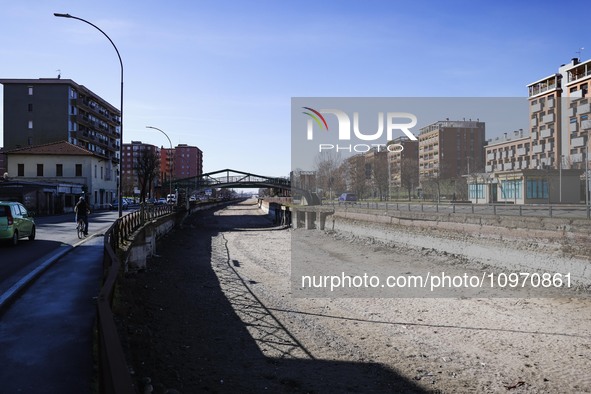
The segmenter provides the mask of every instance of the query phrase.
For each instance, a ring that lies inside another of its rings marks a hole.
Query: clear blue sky
[[[290,170],[290,97],[430,97],[435,96],[526,97],[526,84],[556,72],[560,64],[567,63],[583,46],[582,60],[590,58],[589,27],[580,17],[588,13],[581,1],[366,1],[257,1],[145,0],[140,2],[110,1],[0,0],[3,15],[0,27],[0,78],[36,78],[61,76],[78,82],[119,107],[119,64],[113,47],[97,30],[77,20],[53,17],[53,12],[68,13],[88,20],[103,29],[117,45],[124,62],[124,142],[138,140],[156,145],[169,146],[163,134],[144,128],[148,125],[163,129],[174,143],[194,144],[204,151],[204,172],[228,168],[270,176],[287,176]]]

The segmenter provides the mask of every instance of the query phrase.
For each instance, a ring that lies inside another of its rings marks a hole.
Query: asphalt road
[[[15,248],[8,243],[0,243],[0,294],[4,293],[22,278],[35,269],[45,261],[47,257],[57,252],[59,248],[74,246],[82,241],[78,239],[75,227],[74,214],[61,215],[35,218],[37,230],[35,240],[22,239]],[[106,211],[91,214],[89,218],[89,236],[100,234],[106,230],[117,218],[117,211]]]

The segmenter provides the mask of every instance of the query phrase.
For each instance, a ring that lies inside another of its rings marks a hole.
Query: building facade
[[[139,141],[131,141],[131,143],[123,143],[123,156],[121,162],[121,175],[124,187],[123,193],[128,196],[140,194],[142,180],[139,176],[145,171],[138,171],[138,166],[145,166],[151,164],[146,162],[154,160],[155,169],[155,175],[151,182],[147,187],[147,197],[156,197],[155,190],[159,190],[161,185],[160,178],[160,148],[150,144],[146,144]],[[167,193],[161,192],[157,197],[164,197]]]
[[[107,178],[106,163],[102,157],[79,146],[70,143],[66,141],[15,149],[5,152],[8,158],[8,183],[1,186],[0,193],[11,194],[10,199],[21,201],[28,208],[40,213],[47,214],[71,212],[77,198],[84,195],[94,209],[106,208],[110,202],[116,198],[117,194],[116,181],[113,177]],[[29,191],[27,195],[18,195],[14,193],[20,186]]]
[[[50,78],[46,79],[0,79],[0,83],[4,85],[4,148],[8,150],[51,143],[64,140],[82,147],[96,155],[104,158],[115,165],[119,162],[119,148],[121,133],[120,126],[121,122],[120,111],[87,88],[69,79]]]
[[[180,179],[198,176],[203,174],[203,152],[197,147],[184,144],[180,144],[175,147],[172,155],[173,167],[173,179]]]
[[[471,172],[481,171],[484,167],[485,123],[478,121],[452,121],[446,120],[433,123],[420,130],[418,152],[419,174],[421,181],[431,178],[447,179],[460,177]]]

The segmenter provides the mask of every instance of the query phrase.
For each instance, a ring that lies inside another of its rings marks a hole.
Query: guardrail
[[[591,210],[589,206],[578,204],[508,204],[501,203],[491,204],[449,203],[386,202],[374,202],[360,201],[353,203],[342,203],[328,202],[324,201],[323,205],[330,205],[346,209],[351,208],[359,208],[413,212],[456,213],[494,215],[528,216],[551,217],[574,218],[585,218],[589,219]]]
[[[128,239],[130,235],[147,221],[152,219],[174,213],[174,206],[141,206],[139,210],[128,214],[116,220],[114,224],[105,232],[104,239],[103,268],[103,285],[99,293],[97,304],[98,349],[99,359],[98,363],[99,385],[99,392],[109,394],[136,394],[137,392],[131,378],[118,334],[112,311],[113,295],[115,286],[121,267],[121,263],[115,251],[117,250],[123,240]]]

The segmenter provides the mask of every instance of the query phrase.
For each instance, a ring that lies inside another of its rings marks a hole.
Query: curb
[[[6,291],[2,294],[0,294],[0,312],[3,312],[11,303],[20,294],[29,286],[45,271],[49,268],[57,261],[65,255],[72,251],[76,247],[82,244],[88,240],[97,236],[101,236],[103,234],[92,234],[92,235],[72,245],[68,244],[61,244],[56,251],[51,253],[49,257],[45,256],[36,261],[43,261],[35,269],[23,277]]]

